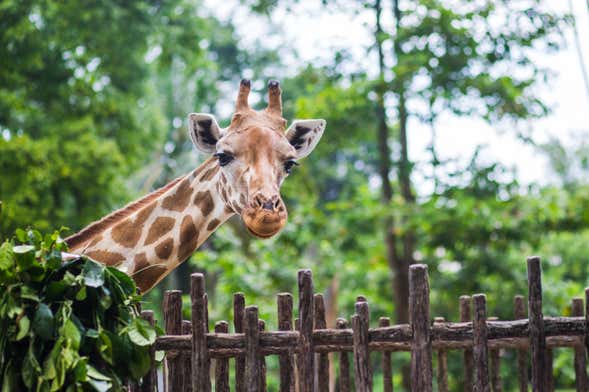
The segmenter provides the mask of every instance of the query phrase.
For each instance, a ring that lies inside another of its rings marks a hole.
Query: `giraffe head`
[[[248,230],[257,237],[268,238],[278,233],[287,221],[287,210],[279,193],[280,187],[299,159],[308,155],[317,144],[326,126],[325,120],[296,120],[286,129],[287,122],[282,116],[281,90],[278,81],[270,81],[268,85],[269,102],[267,108],[258,112],[248,106],[248,97],[250,90],[250,80],[241,80],[235,111],[230,124],[227,128],[221,129],[213,116],[209,114],[189,114],[189,135],[197,148],[216,157],[221,173],[218,189],[228,209],[240,214]]]

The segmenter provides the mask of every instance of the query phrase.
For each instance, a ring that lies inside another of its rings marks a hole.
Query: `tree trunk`
[[[410,214],[415,203],[415,197],[412,190],[411,181],[411,175],[412,165],[408,153],[408,142],[407,131],[408,115],[406,101],[405,83],[402,76],[395,74],[395,82],[398,101],[397,111],[399,124],[398,142],[401,150],[401,155],[398,164],[398,177],[401,195],[405,203],[406,210]],[[416,243],[416,234],[410,226],[406,215],[401,222],[404,230],[401,237],[402,247],[402,253],[396,261],[395,287],[396,285],[397,322],[408,322],[408,300],[409,296],[408,273],[409,266],[415,262],[413,257]],[[401,43],[398,37],[400,29],[401,12],[399,6],[399,0],[393,0],[393,15],[395,23],[395,32],[396,36],[393,40],[393,55],[398,64],[401,54]],[[406,390],[410,390],[411,379],[409,366],[405,366],[402,370],[403,378],[403,385]]]

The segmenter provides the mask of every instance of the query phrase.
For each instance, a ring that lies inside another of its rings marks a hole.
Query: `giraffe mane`
[[[135,201],[130,203],[123,207],[113,212],[99,220],[89,225],[80,231],[66,238],[65,241],[70,248],[78,246],[88,241],[98,234],[122,220],[145,207],[175,185],[186,176],[180,176],[158,189]]]

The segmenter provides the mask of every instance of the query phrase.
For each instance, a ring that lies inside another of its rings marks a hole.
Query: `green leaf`
[[[12,247],[15,257],[18,269],[22,271],[25,271],[32,267],[35,263],[35,247],[31,245],[20,245]]]
[[[1,392],[11,392],[18,391],[20,386],[18,380],[17,372],[13,365],[12,360],[10,360],[5,367],[3,376]]]
[[[112,382],[96,380],[90,377],[89,377],[87,382],[93,387],[95,391],[100,392],[106,392],[110,390],[112,386]]]
[[[33,329],[35,333],[45,340],[49,340],[53,338],[54,330],[54,318],[53,314],[51,310],[45,303],[41,303],[38,308],[35,314],[33,321]]]
[[[84,301],[86,298],[87,297],[86,286],[82,286],[78,291],[75,296],[75,299],[78,301]]]
[[[72,320],[67,320],[65,324],[62,332],[65,337],[71,341],[72,346],[75,350],[79,349],[81,341],[81,335],[79,330]]]
[[[87,372],[88,377],[90,377],[96,380],[110,381],[112,379],[111,378],[101,373],[91,365],[89,363],[87,366]]]
[[[19,331],[16,337],[16,341],[18,341],[22,339],[26,336],[27,336],[30,328],[30,322],[29,318],[25,315],[19,321]]]
[[[14,263],[14,259],[13,248],[11,242],[5,241],[0,247],[0,270],[9,270],[13,268]]]
[[[113,275],[116,279],[124,294],[128,296],[136,294],[136,287],[135,282],[131,279],[129,275],[115,268],[111,267],[106,267],[109,274]]]
[[[22,380],[26,386],[30,389],[32,388],[39,375],[41,374],[41,368],[37,359],[34,354],[33,347],[33,342],[31,339],[31,343],[26,353],[23,361],[22,374]]]
[[[84,281],[87,286],[92,287],[101,287],[104,283],[104,267],[97,263],[90,260],[86,260],[82,272],[84,277]]]
[[[130,340],[134,343],[139,346],[146,346],[150,345],[154,343],[156,339],[156,334],[154,329],[150,327],[148,323],[142,319],[136,318],[128,328],[128,333]]]
[[[131,373],[135,380],[138,380],[146,374],[149,370],[152,364],[151,363],[150,352],[148,347],[137,347],[137,346],[133,348],[132,359],[129,364],[129,369]]]

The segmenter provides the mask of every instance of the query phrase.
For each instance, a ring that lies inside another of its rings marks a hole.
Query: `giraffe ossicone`
[[[187,258],[224,222],[234,214],[239,214],[250,233],[261,238],[268,238],[277,234],[287,222],[287,210],[279,191],[283,182],[299,159],[308,155],[315,147],[322,135],[327,123],[323,119],[296,120],[287,128],[283,117],[280,84],[276,81],[268,82],[268,105],[264,110],[256,111],[249,107],[248,100],[251,83],[247,80],[241,80],[235,110],[228,128],[221,129],[212,114],[193,113],[188,116],[188,128],[190,137],[197,149],[213,155],[191,172],[172,181],[161,188],[89,225],[84,229],[66,239],[72,253],[86,255],[104,264],[114,266],[129,274],[143,293],[150,289]]]

